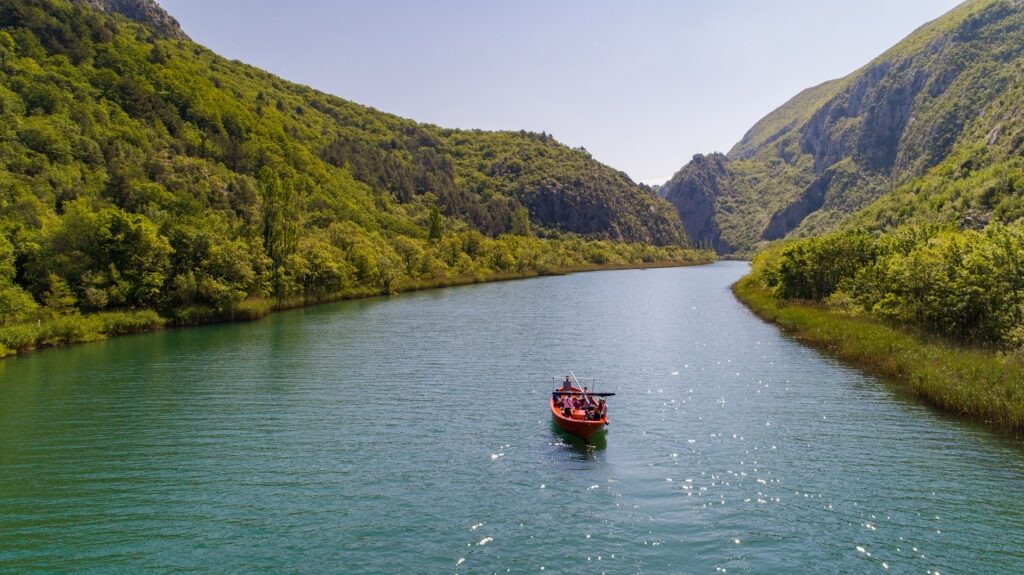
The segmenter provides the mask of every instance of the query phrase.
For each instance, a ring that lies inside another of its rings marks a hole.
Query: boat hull
[[[578,410],[574,412],[573,417],[568,417],[564,416],[552,397],[550,400],[550,404],[553,420],[559,429],[582,439],[587,442],[595,435],[603,430],[608,421],[606,416],[599,420],[587,420],[583,419],[583,412]]]

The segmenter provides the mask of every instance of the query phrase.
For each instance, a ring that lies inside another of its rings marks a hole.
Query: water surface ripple
[[[175,330],[44,352],[0,362],[0,573],[270,573],[1015,573],[1024,572],[1024,449],[1021,443],[935,413],[900,396],[885,384],[843,367],[758,320],[732,298],[727,287],[747,269],[743,263],[722,263],[704,267],[591,273],[417,293],[296,310],[253,323]],[[546,406],[549,379],[570,369],[598,378],[601,389],[615,392],[606,444],[594,450],[571,444],[552,430]]]

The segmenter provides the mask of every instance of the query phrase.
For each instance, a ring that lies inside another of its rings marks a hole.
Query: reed
[[[885,323],[868,317],[849,315],[805,302],[778,300],[752,273],[733,285],[735,295],[756,314],[792,333],[801,341],[827,352],[850,364],[882,377],[911,392],[925,402],[947,412],[977,420],[1002,429],[1024,432],[1024,359],[1020,352],[1007,352],[958,346],[936,337]]]
[[[102,312],[85,315],[77,314],[57,315],[39,319],[34,322],[17,324],[0,327],[0,357],[38,348],[101,340],[111,336],[150,331],[161,328],[168,322],[152,309]]]

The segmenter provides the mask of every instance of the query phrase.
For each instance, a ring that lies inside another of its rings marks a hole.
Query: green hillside
[[[1024,429],[1024,109],[1024,4],[999,0],[968,2],[922,28],[854,75],[816,89],[816,104],[809,109],[796,100],[754,129],[723,163],[718,206],[739,205],[743,210],[717,214],[721,235],[745,251],[784,237],[757,255],[752,272],[735,287],[736,294],[758,314],[796,333],[801,339],[886,378],[943,410],[1014,430]],[[781,175],[751,186],[750,174],[768,166],[778,167]],[[791,122],[777,137],[766,127]],[[744,235],[738,223],[754,226],[760,233]],[[772,207],[759,212],[758,202]]]
[[[911,219],[966,217],[979,222],[994,217],[1007,220],[1017,217],[1013,187],[1000,184],[985,199],[957,200],[964,192],[952,191],[957,187],[970,187],[999,173],[1013,173],[1024,144],[1024,120],[1019,109],[1024,53],[1024,4],[1010,0],[971,0],[923,27],[852,75],[806,90],[756,124],[720,162],[695,161],[687,165],[659,191],[677,207],[694,241],[712,245],[721,252],[750,252],[769,241],[785,237],[814,235],[833,230],[850,221],[850,216],[870,205],[870,215],[858,215],[855,219],[889,226]],[[710,214],[702,226],[692,221],[695,210]]]
[[[685,237],[675,211],[649,189],[544,133],[447,130],[387,114],[280,79],[256,68],[225,59],[188,40],[175,21],[150,0],[5,0],[0,6],[0,327],[0,345],[16,348],[116,331],[119,321],[134,329],[161,321],[156,312],[181,324],[257,314],[268,308],[339,297],[588,266],[657,262],[683,262],[708,257],[682,248]],[[85,329],[69,319],[51,334],[45,325],[82,312],[106,312],[110,326]]]

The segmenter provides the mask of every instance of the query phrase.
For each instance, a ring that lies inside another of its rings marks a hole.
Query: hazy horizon
[[[406,0],[345,2],[310,0],[289,3],[235,0],[159,0],[194,40],[229,58],[239,59],[290,80],[390,113],[450,128],[546,131],[567,145],[585,147],[596,159],[651,185],[664,182],[696,153],[726,152],[755,122],[805,88],[853,72],[920,26],[959,4],[952,0],[908,0],[898,3],[870,0],[853,5],[837,1],[783,0],[767,3],[732,0],[707,4],[648,1],[626,5],[578,0],[550,3],[533,0],[512,5],[474,4],[450,0],[427,5]]]

